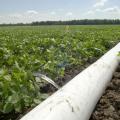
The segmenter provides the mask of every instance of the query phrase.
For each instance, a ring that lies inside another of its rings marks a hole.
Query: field
[[[57,82],[58,78],[64,77],[66,70],[71,71],[69,70],[79,68],[84,66],[88,63],[92,63],[89,61],[94,61],[104,54],[107,51],[120,41],[120,26],[116,26],[108,25],[110,26],[105,26],[42,26],[38,27],[30,26],[26,26],[18,27],[20,26],[12,27],[0,27],[0,113],[1,119],[5,120],[4,115],[11,113],[20,113],[27,110],[27,109],[32,108],[38,104],[49,96],[49,94],[44,92],[44,93],[40,91],[40,88],[48,83],[46,81],[34,76],[34,73],[38,73],[43,74]]]

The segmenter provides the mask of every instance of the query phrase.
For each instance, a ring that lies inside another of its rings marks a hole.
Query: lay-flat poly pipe
[[[108,52],[96,62],[79,74],[64,86],[59,90],[35,108],[21,119],[22,120],[89,120],[91,114],[95,107],[95,106],[102,95],[106,87],[110,81],[119,63],[118,57],[117,55],[120,50],[120,43]]]

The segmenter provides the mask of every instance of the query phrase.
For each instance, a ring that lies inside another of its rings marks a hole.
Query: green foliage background
[[[120,38],[120,26],[44,26],[36,27],[32,26],[32,27],[28,26],[26,27],[22,26],[22,27],[17,26],[15,27],[0,27],[0,113],[8,113],[12,111],[20,112],[29,107],[32,107],[38,104],[45,99],[48,95],[40,93],[39,88],[42,84],[39,85],[33,75],[33,72],[39,72],[45,74],[49,77],[55,80],[56,78],[64,75],[65,68],[73,66],[82,66],[86,63],[88,59],[93,58],[98,58],[111,48],[117,43],[119,42]]]

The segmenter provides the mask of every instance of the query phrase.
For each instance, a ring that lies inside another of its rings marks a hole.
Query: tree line
[[[10,24],[0,24],[0,26],[32,26],[47,25],[119,25],[120,23],[120,19],[85,19],[81,20],[77,20],[63,21],[38,21],[30,23],[24,23]]]
[[[120,24],[120,20],[119,19],[111,20],[103,19],[105,20],[94,19],[96,20],[83,19],[85,20],[78,20],[64,21],[48,21],[36,22],[32,22],[31,25],[98,25],[113,24]]]

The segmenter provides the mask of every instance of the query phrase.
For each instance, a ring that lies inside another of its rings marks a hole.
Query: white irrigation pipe
[[[89,120],[91,114],[95,107],[95,106],[102,95],[106,87],[110,81],[114,72],[116,69],[119,63],[119,62],[117,55],[119,50],[120,52],[120,43],[108,52],[96,62],[79,74],[68,83],[50,97],[43,102],[22,118],[21,120]]]

